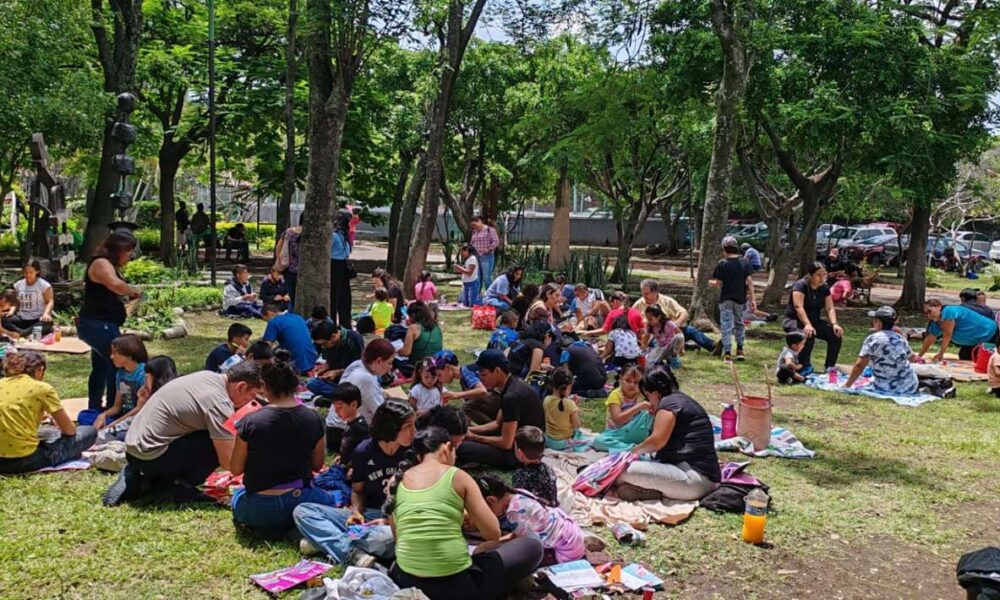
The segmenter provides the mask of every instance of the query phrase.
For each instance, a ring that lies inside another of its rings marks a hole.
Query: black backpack
[[[1000,600],[1000,547],[987,547],[976,551],[965,554],[960,558],[956,570],[959,584],[967,591],[967,600]]]

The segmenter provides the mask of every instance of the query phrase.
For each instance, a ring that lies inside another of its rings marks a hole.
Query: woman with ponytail
[[[542,544],[535,538],[521,538],[487,550],[491,543],[470,557],[462,530],[464,514],[486,542],[496,542],[500,537],[499,521],[487,504],[475,480],[464,471],[455,467],[455,450],[450,432],[440,427],[432,426],[419,432],[413,442],[413,465],[403,465],[393,481],[385,511],[394,530],[396,542],[396,562],[390,575],[401,588],[417,587],[431,600],[461,598],[506,598],[518,581],[534,572],[542,558]]]
[[[77,427],[62,407],[57,393],[51,385],[42,381],[46,370],[46,360],[42,354],[31,350],[8,355],[3,363],[4,378],[0,380],[0,474],[26,473],[79,458],[83,451],[95,443],[97,432],[94,427],[86,426]],[[54,441],[40,441],[38,437],[38,427],[46,413],[52,417],[62,435]]]

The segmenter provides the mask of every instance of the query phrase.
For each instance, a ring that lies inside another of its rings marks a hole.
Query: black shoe
[[[141,484],[141,474],[135,468],[127,464],[120,472],[114,483],[108,488],[103,497],[102,501],[105,506],[111,507],[120,505],[124,501],[132,499],[138,495]]]

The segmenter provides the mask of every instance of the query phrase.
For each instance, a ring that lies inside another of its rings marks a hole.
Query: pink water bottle
[[[721,434],[721,439],[727,439],[735,437],[737,434],[737,412],[732,404],[725,404],[721,416],[722,429]]]
[[[838,370],[834,367],[830,367],[828,370],[828,383],[835,385],[838,383]]]

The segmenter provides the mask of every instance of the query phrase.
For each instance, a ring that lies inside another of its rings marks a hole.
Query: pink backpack
[[[612,454],[586,467],[578,476],[572,486],[573,490],[580,492],[587,496],[596,496],[608,488],[628,467],[636,458],[632,452],[621,452],[616,454]]]

